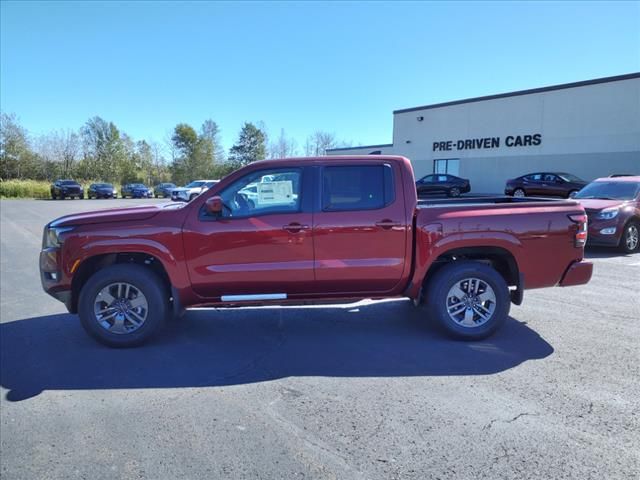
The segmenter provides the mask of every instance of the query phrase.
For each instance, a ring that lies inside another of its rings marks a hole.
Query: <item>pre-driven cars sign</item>
[[[504,143],[501,137],[490,137],[466,139],[433,142],[433,151],[442,151],[486,149],[500,148],[501,144],[507,147],[515,147],[540,146],[542,139],[542,134],[532,134],[530,135],[509,135],[504,137]]]

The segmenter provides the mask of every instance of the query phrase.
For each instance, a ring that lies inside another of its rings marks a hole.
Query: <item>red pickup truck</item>
[[[393,156],[335,157],[260,161],[239,169],[187,204],[172,203],[81,213],[62,217],[45,225],[40,263],[42,285],[47,293],[64,302],[70,313],[78,313],[86,332],[109,346],[133,346],[148,340],[166,318],[181,314],[187,307],[269,305],[397,297],[409,297],[450,334],[463,339],[481,339],[493,333],[508,316],[510,303],[521,304],[524,289],[585,284],[592,275],[592,263],[582,261],[588,221],[583,208],[576,201],[502,197],[464,198],[418,201],[412,167],[405,157]]]

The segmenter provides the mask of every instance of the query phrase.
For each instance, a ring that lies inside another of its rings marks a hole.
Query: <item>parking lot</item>
[[[444,338],[408,301],[361,302],[353,305],[190,311],[182,320],[170,322],[152,343],[137,349],[115,350],[98,345],[84,333],[77,319],[42,291],[37,270],[43,224],[60,215],[92,209],[166,201],[167,200],[1,200],[0,409],[0,462],[2,478],[312,478],[345,479],[516,478],[637,479],[640,466],[640,255],[624,256],[615,251],[600,249],[586,251],[595,264],[594,277],[586,286],[527,291],[522,307],[513,306],[508,324],[488,341],[465,343]]]

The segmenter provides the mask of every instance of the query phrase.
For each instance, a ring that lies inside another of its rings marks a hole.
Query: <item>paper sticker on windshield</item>
[[[284,181],[262,182],[257,184],[258,190],[258,203],[261,205],[288,204],[294,202],[293,193],[293,182],[289,180]]]

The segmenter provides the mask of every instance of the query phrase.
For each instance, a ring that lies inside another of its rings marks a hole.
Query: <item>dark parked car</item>
[[[582,189],[574,198],[584,207],[588,217],[588,245],[596,245],[617,247],[625,253],[632,253],[640,250],[640,176],[623,176],[625,177],[603,178],[595,180]]]
[[[133,183],[131,184],[126,184],[122,186],[121,194],[122,198],[130,197],[133,198],[151,198],[153,195],[153,191],[141,183]]]
[[[89,199],[94,198],[117,198],[117,194],[116,190],[112,184],[106,183],[95,183],[91,184],[87,192],[87,196]]]
[[[505,189],[505,194],[517,197],[532,196],[552,196],[566,198],[572,197],[585,186],[589,183],[572,174],[561,172],[540,172],[529,174],[513,179],[507,181]]]
[[[466,193],[470,191],[470,184],[469,180],[448,174],[431,174],[419,179],[416,183],[416,188],[419,197],[434,194],[445,194],[451,197],[458,197],[461,193]]]
[[[84,198],[84,191],[82,186],[78,182],[71,180],[57,180],[50,186],[51,198],[54,199],[65,199],[66,197],[75,198]]]
[[[176,185],[172,183],[160,183],[154,187],[154,194],[156,198],[162,197],[164,198],[171,197],[171,191],[176,188]]]

